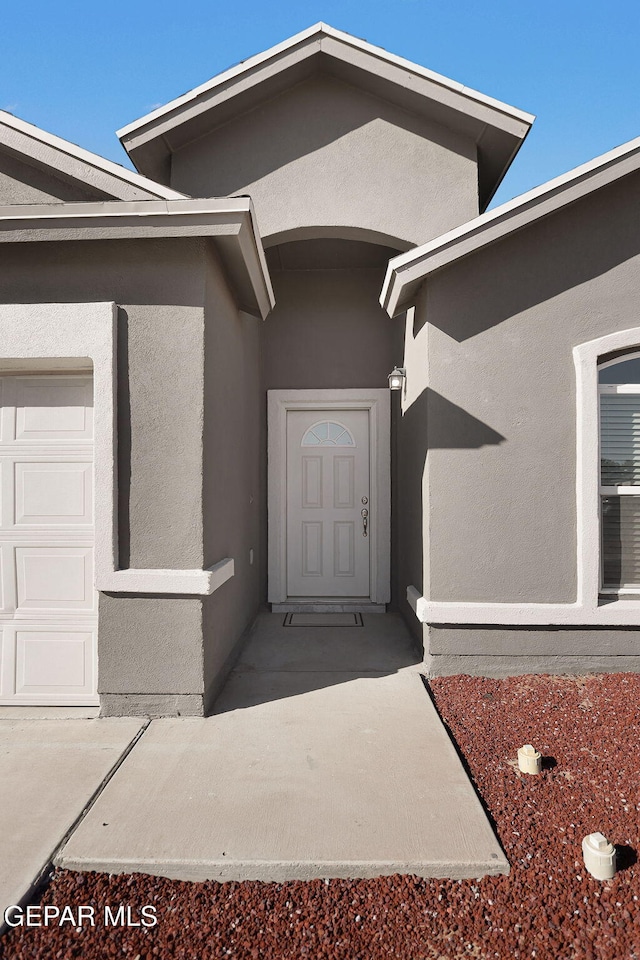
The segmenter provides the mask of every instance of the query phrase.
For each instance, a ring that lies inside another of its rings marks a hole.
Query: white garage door
[[[0,375],[0,704],[85,705],[97,703],[96,680],[97,596],[94,587],[93,558],[93,418],[92,377],[85,375]]]

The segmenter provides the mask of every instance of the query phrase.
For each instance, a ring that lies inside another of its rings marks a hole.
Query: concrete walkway
[[[50,861],[58,846],[101,784],[143,726],[143,721],[128,719],[99,720],[75,718],[72,710],[60,710],[56,719],[24,719],[43,713],[29,708],[5,708],[0,714],[0,927],[6,907],[20,902]]]
[[[315,877],[369,877],[400,872],[429,876],[461,878],[508,872],[508,864],[423,685],[407,631],[401,619],[393,615],[364,615],[365,627],[283,627],[283,614],[264,614],[258,620],[252,636],[217,705],[216,715],[207,719],[163,719],[152,722],[58,856],[57,862],[66,868],[115,872],[138,871],[182,879],[309,879]]]

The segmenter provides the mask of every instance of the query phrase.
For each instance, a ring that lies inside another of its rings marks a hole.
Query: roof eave
[[[48,171],[68,182],[76,183],[81,187],[110,195],[117,199],[182,199],[185,195],[134,171],[130,171],[119,165],[10,114],[0,110],[0,148],[32,165]]]
[[[530,114],[489,97],[450,79],[326,25],[320,23],[218,75],[209,81],[117,131],[124,147],[138,167],[166,179],[166,158],[172,148],[177,149],[192,137],[201,136],[206,114],[226,108],[229,102],[239,95],[245,97],[267,80],[274,84],[276,76],[300,67],[302,63],[319,54],[376,84],[383,82],[401,98],[412,98],[413,105],[420,101],[436,112],[435,120],[455,127],[462,123],[471,139],[479,140],[487,129],[495,129],[495,145],[487,147],[498,151],[490,164],[495,170],[495,180],[488,183],[480,202],[487,204],[535,118]]]
[[[261,241],[256,226],[252,203],[249,198],[222,198],[213,200],[119,201],[80,203],[21,205],[0,207],[0,242],[21,242],[109,240],[127,239],[209,237],[215,244],[235,295],[239,310],[264,320],[275,304],[274,295]]]
[[[389,263],[379,302],[390,316],[395,316],[413,304],[416,292],[427,277],[455,262],[544,218],[609,184],[640,169],[640,138],[636,138],[510,201],[423,245],[392,259]]]

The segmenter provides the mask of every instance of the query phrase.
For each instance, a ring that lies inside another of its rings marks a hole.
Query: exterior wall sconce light
[[[406,369],[404,368],[395,367],[393,371],[388,376],[389,389],[392,391],[398,391],[402,390],[406,376]]]

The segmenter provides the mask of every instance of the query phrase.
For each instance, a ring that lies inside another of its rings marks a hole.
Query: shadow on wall
[[[84,189],[79,184],[69,183],[49,173],[30,165],[16,157],[5,154],[0,154],[0,204],[49,203],[53,200],[62,202],[106,200],[110,200],[114,198],[96,189],[88,188]]]
[[[627,214],[640,203],[640,177],[636,176],[631,186],[629,177],[600,191],[589,199],[548,217],[536,224],[457,263],[454,270],[445,270],[430,279],[427,292],[427,309],[420,311],[422,319],[414,324],[414,338],[427,320],[449,336],[462,342],[524,312],[603,275],[640,254],[640,222]]]
[[[506,438],[483,422],[430,388],[427,388],[405,413],[404,421],[409,422],[410,415],[422,417],[427,426],[427,433],[425,437],[424,453],[426,462],[426,454],[429,449],[472,449],[502,443]]]
[[[502,444],[506,438],[488,425],[430,388],[426,388],[397,421],[396,450],[396,480],[397,488],[394,500],[396,507],[396,533],[401,549],[396,551],[396,594],[416,638],[420,628],[402,593],[405,586],[412,583],[423,592],[429,588],[425,582],[424,557],[425,545],[423,541],[428,535],[424,512],[425,495],[423,490],[429,450],[442,449],[478,449]]]
[[[329,76],[318,74],[273,99],[226,123],[223,139],[218,129],[209,135],[211,148],[203,151],[201,141],[196,141],[193,150],[187,145],[175,154],[180,170],[187,168],[190,176],[202,177],[201,186],[211,188],[212,169],[216,195],[224,196],[232,194],[303,157],[311,155],[369,125],[389,126],[385,139],[390,143],[394,142],[393,127],[401,128],[420,138],[427,138],[447,150],[467,156],[469,147],[462,153],[461,138],[442,127],[424,120]],[[195,185],[190,180],[192,193]]]

